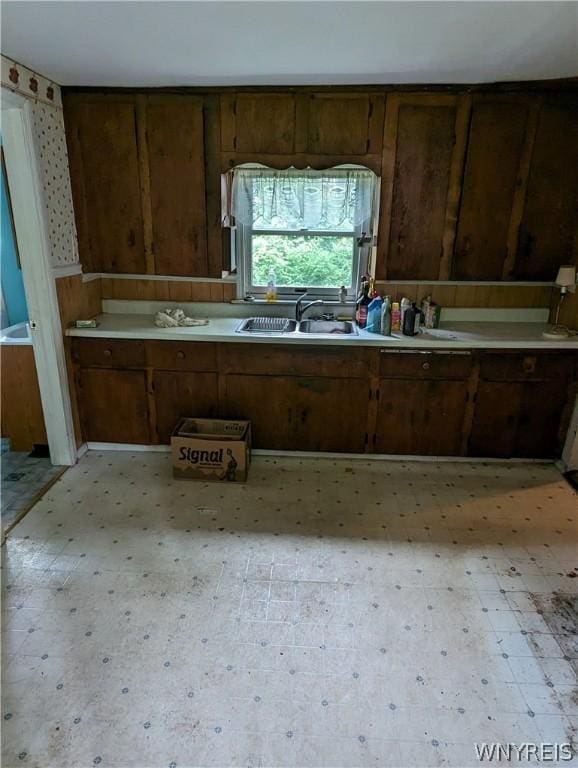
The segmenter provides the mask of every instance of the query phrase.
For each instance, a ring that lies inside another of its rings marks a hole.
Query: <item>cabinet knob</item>
[[[422,367],[423,370],[429,370],[431,366],[429,362],[424,362],[421,367]]]
[[[107,348],[108,349],[105,349],[103,354],[107,357],[111,357],[112,355],[112,350]]]
[[[179,350],[177,353],[177,358],[181,360],[185,358],[185,354],[183,351]]]

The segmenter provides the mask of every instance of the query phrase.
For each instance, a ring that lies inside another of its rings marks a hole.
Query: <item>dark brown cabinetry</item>
[[[377,416],[374,444],[375,450],[380,453],[451,456],[462,454],[465,409],[469,396],[467,381],[472,369],[472,356],[469,352],[439,353],[390,352],[382,351],[380,362],[380,373]]]
[[[168,97],[148,97],[146,105],[146,133],[148,141],[148,157],[150,176],[150,194],[152,237],[152,251],[156,273],[166,275],[205,276],[209,274],[207,254],[206,231],[203,110],[202,98],[175,95]]]
[[[146,372],[136,370],[119,370],[104,368],[82,368],[78,373],[77,382],[79,406],[83,435],[86,441],[137,444],[146,444],[150,442],[149,421],[146,380]]]
[[[306,121],[304,151],[314,154],[343,155],[363,155],[379,152],[381,148],[381,131],[383,119],[383,96],[379,94],[354,93],[350,94],[314,93],[306,97],[305,117]]]
[[[468,454],[474,456],[538,458],[554,458],[560,455],[569,415],[569,408],[575,394],[573,383],[575,359],[570,355],[550,355],[486,354],[480,360],[480,381],[476,392],[473,422],[469,439]]]
[[[247,93],[247,94],[221,96],[221,139],[222,149],[227,152],[267,154],[293,154],[295,150],[296,98],[295,94],[275,94]]]
[[[559,95],[545,97],[540,111],[533,148],[525,197],[524,209],[519,231],[515,273],[516,279],[535,280],[554,280],[559,265],[566,263],[576,263],[578,228],[578,111],[578,96],[566,97]]]
[[[179,417],[188,416],[251,419],[254,447],[281,450],[452,456],[551,458],[560,456],[571,409],[576,397],[577,359],[574,353],[437,351],[433,352],[367,348],[299,346],[271,344],[119,340],[73,338],[72,352],[84,440],[99,442],[167,444]]]
[[[143,221],[141,198],[135,97],[116,97],[75,98],[67,106],[65,113],[72,186],[81,260],[86,271],[94,271],[141,274],[146,271]]]
[[[520,188],[522,169],[521,164],[530,141],[531,129],[530,117],[535,117],[537,101],[527,96],[503,95],[477,96],[473,99],[454,255],[452,277],[459,280],[501,280],[507,261],[516,194]]]

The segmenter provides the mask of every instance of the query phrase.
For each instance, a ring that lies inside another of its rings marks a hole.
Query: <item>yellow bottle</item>
[[[392,304],[391,321],[391,331],[400,331],[401,323],[401,314],[399,301]]]

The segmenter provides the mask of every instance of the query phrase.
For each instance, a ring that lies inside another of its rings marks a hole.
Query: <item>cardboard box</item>
[[[173,477],[181,479],[193,479],[207,481],[219,481],[246,482],[251,458],[251,421],[237,421],[210,419],[183,418],[178,423],[171,438],[171,444],[173,463]]]

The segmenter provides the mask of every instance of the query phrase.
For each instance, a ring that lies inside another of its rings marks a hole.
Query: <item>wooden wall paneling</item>
[[[452,275],[457,280],[498,280],[502,278],[507,252],[509,228],[515,193],[519,180],[521,160],[524,154],[530,109],[530,100],[522,95],[475,95],[473,99],[465,168]]]
[[[526,135],[519,163],[518,176],[514,192],[507,238],[506,257],[503,265],[502,280],[513,280],[517,255],[519,232],[523,214],[534,145],[542,102],[542,96],[534,95],[530,101],[528,117],[526,127]]]
[[[2,345],[1,350],[0,383],[1,399],[1,435],[11,439],[11,451],[30,451],[35,443],[46,444],[47,440],[36,367],[32,345]]]
[[[443,248],[444,231],[447,227],[448,197],[453,160],[461,146],[456,140],[457,97],[453,95],[415,93],[388,97],[384,127],[381,229],[378,248],[377,278],[435,280],[439,277]],[[464,120],[461,113],[459,125]]]
[[[223,270],[230,271],[231,261],[229,229],[221,228],[221,133],[222,129],[221,120],[221,102],[218,96],[205,96],[204,101],[205,182],[207,235],[208,277],[221,278]]]
[[[220,94],[220,102],[219,106],[220,116],[220,147],[223,152],[235,152],[235,146],[236,126],[235,103],[235,94],[228,93]]]
[[[462,192],[464,166],[470,121],[472,100],[470,95],[463,95],[458,98],[455,125],[455,141],[450,168],[444,227],[442,241],[442,251],[440,260],[438,276],[439,280],[449,280],[452,274],[454,254],[454,249],[458,220],[458,214]]]
[[[81,167],[71,167],[73,177],[82,172],[83,182],[73,181],[73,189],[77,195],[83,190],[90,254],[90,268],[95,271],[143,274],[146,268],[137,139],[135,98],[129,95],[113,96],[80,98],[75,104],[74,120],[81,151]],[[65,112],[69,106],[65,101]]]
[[[170,96],[149,96],[146,108],[152,213],[154,258],[157,274],[167,275],[206,276],[208,271],[205,202],[204,161],[204,135],[202,99],[195,97],[172,95]]]
[[[155,274],[156,270],[153,249],[153,222],[151,192],[150,169],[147,134],[147,97],[143,94],[136,95],[137,131],[139,154],[139,164],[141,195],[141,202],[143,221],[143,232],[146,270],[146,274]]]
[[[86,192],[85,187],[85,173],[82,160],[81,130],[81,118],[82,106],[81,102],[71,96],[65,96],[63,114],[64,118],[68,157],[71,186],[80,260],[86,272],[100,271],[101,267],[99,260],[93,259],[90,242]]]
[[[551,280],[555,278],[558,266],[564,263],[576,263],[578,247],[578,140],[578,95],[546,94],[543,99],[537,126],[524,205],[524,210],[520,225],[514,272],[516,278],[532,280]]]
[[[307,151],[313,154],[359,155],[380,152],[378,131],[381,120],[381,113],[376,107],[380,97],[377,93],[374,97],[367,93],[341,93],[322,92],[309,94],[307,101]]]
[[[241,93],[236,95],[235,104],[235,116],[236,132],[234,144],[235,151],[280,154],[292,154],[295,150],[296,100],[295,94],[271,93],[267,94],[247,93]]]

